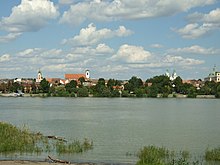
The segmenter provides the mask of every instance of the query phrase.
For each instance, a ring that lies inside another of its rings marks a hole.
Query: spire
[[[216,71],[216,64],[214,64],[213,71],[214,74]]]
[[[168,77],[170,77],[169,70],[167,68],[165,75]]]

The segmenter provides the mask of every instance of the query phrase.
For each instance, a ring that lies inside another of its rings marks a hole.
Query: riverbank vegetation
[[[200,156],[194,157],[187,151],[181,151],[179,152],[171,151],[163,147],[151,146],[146,146],[142,148],[139,151],[137,155],[139,159],[136,165],[202,165],[204,164],[209,165],[220,164],[220,148],[218,148],[210,150],[207,149],[207,150],[204,155]]]
[[[169,77],[165,75],[159,75],[161,76],[156,76],[145,81],[137,77],[133,76],[129,80],[125,81],[110,79],[107,81],[103,78],[99,78],[97,82],[93,85],[85,83],[85,79],[80,79],[80,83],[74,80],[69,83],[65,85],[59,84],[50,84],[45,78],[41,81],[38,87],[33,83],[32,86],[32,92],[29,94],[32,96],[38,95],[58,97],[87,97],[91,96],[96,97],[152,97],[154,98],[161,97],[165,98],[170,97],[181,97],[195,98],[199,95],[204,97],[213,96],[220,99],[220,84],[213,81],[202,82],[201,80],[195,80],[195,82],[184,82],[181,77],[177,77],[176,79],[171,81]],[[0,86],[0,90],[5,91],[14,92],[18,90],[24,90],[21,85],[23,84],[13,83],[6,86]]]
[[[56,138],[50,138],[51,136],[45,136],[38,132],[39,133],[34,133],[32,132],[24,126],[23,128],[18,128],[10,124],[2,122],[0,122],[0,153],[5,154],[21,153],[21,154],[25,153],[29,153],[34,154],[32,153],[40,154],[41,152],[52,153],[57,152],[55,153],[61,154],[80,153],[85,152],[92,149],[93,147],[93,142],[85,138],[83,142],[80,142],[79,140],[75,140],[72,142],[68,142],[62,138],[57,138],[56,136],[52,136]]]

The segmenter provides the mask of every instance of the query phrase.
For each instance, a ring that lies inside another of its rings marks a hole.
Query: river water
[[[32,130],[37,132],[41,132],[46,135],[54,135],[64,137],[69,140],[77,139],[82,140],[85,138],[92,139],[94,143],[94,149],[83,154],[69,155],[60,155],[59,158],[78,162],[134,163],[138,160],[133,154],[137,152],[142,146],[149,145],[164,146],[171,150],[187,150],[193,153],[204,153],[207,147],[213,148],[220,146],[220,99],[178,99],[123,98],[44,98],[33,98],[29,97],[17,98],[8,98],[0,97],[0,121],[8,122],[20,127],[25,124]],[[32,156],[36,159],[44,160],[45,154],[38,156]],[[24,154],[23,159],[29,159]],[[127,153],[131,154],[132,156],[125,155]]]

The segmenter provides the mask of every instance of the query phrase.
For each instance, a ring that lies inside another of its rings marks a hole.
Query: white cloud
[[[107,73],[105,72],[114,73],[112,72],[120,73],[118,72],[129,70],[129,67],[128,66],[118,65],[104,65],[106,66],[102,66],[100,69],[100,72],[104,72]]]
[[[37,48],[29,48],[31,49],[27,49],[17,53],[19,57],[27,58],[31,58],[37,55],[38,55],[38,53],[43,49]]]
[[[60,59],[62,58],[61,54],[62,56],[62,50],[60,49],[55,49],[45,50],[41,48],[29,48],[31,49],[27,49],[17,53],[18,57],[27,58],[38,58],[53,59]]]
[[[76,25],[81,23],[87,20],[110,21],[122,19],[139,19],[155,17],[168,16],[173,15],[177,13],[187,11],[192,8],[200,6],[210,5],[216,2],[216,0],[194,0],[193,2],[190,0],[156,0],[152,1],[146,0],[115,0],[109,1],[93,0],[91,1],[85,1],[81,2],[71,5],[70,9],[64,13],[60,20],[61,23],[66,23]]]
[[[187,17],[187,18],[190,23],[185,26],[185,27],[178,29],[173,29],[184,38],[189,39],[195,39],[199,37],[203,36],[217,29],[218,31],[220,28],[220,8],[218,8],[216,9],[211,11],[207,14],[198,13],[198,12],[192,14]]]
[[[204,24],[200,25],[197,23],[193,23],[195,24],[189,24],[184,27],[180,29],[176,30],[175,31],[184,38],[189,39],[195,39],[199,37],[203,36],[212,30],[213,30],[213,25],[211,24]]]
[[[0,43],[6,43],[14,40],[22,34],[20,33],[10,33],[5,36],[0,36]]]
[[[106,57],[106,58],[114,52],[114,49],[111,48],[107,45],[103,43],[98,45],[94,48],[89,46],[85,47],[77,47],[73,49],[72,50],[72,51],[67,54],[66,57],[68,60],[68,62],[72,62],[83,61],[87,59],[93,59],[97,57],[97,58]]]
[[[42,67],[42,70],[51,71],[55,72],[54,71],[58,72],[61,71],[66,70],[67,66],[66,68],[66,64],[60,64],[52,65],[54,64],[49,64],[47,65]]]
[[[208,55],[212,55],[220,53],[220,50],[219,50],[212,48],[205,48],[198,45],[193,45],[189,47],[180,48],[172,49],[168,50],[168,52],[177,53],[182,53],[195,54]]]
[[[87,28],[82,28],[80,31],[79,35],[77,35],[72,38],[68,39],[64,39],[62,42],[62,44],[66,44],[67,43],[72,44],[76,46],[88,46],[96,44],[102,40],[105,39],[107,39],[115,37],[121,37],[130,35],[132,32],[124,27],[125,26],[120,26],[117,30],[113,30],[105,28],[97,30],[95,25],[91,23],[92,24],[89,24]]]
[[[0,62],[5,62],[10,60],[10,55],[9,54],[5,54],[1,56],[0,57]]]
[[[97,54],[110,54],[114,52],[114,50],[107,45],[105,44],[100,44],[95,48],[97,49],[95,49]]]
[[[1,21],[0,20],[1,29],[13,33],[18,33],[30,31],[37,31],[43,27],[47,24],[48,20],[53,19],[55,19],[59,14],[59,13],[53,3],[53,2],[46,0],[22,0],[20,5],[13,7],[11,15],[8,17],[3,17]]]
[[[147,62],[150,57],[151,57],[151,53],[148,51],[144,50],[144,48],[140,46],[136,46],[124,44],[124,45],[121,46],[116,54],[111,57],[112,60],[119,60],[123,61],[127,63],[143,63]]]
[[[167,64],[171,64],[175,66],[184,66],[199,65],[204,63],[204,61],[202,60],[198,60],[190,58],[183,58],[182,56],[166,55],[162,61],[163,61],[163,63]]]
[[[21,0],[21,4],[12,8],[12,12],[9,17],[2,17],[0,21],[0,30],[3,30],[9,32],[8,36],[0,37],[0,42],[8,42],[15,39],[19,36],[24,32],[37,31],[44,27],[48,22],[49,20],[57,18],[59,14],[58,10],[57,9],[51,1],[47,0]]]
[[[188,15],[187,20],[191,22],[202,22],[218,24],[220,23],[220,8],[218,8],[216,9],[211,11],[207,14],[200,13],[196,12],[192,14]]]

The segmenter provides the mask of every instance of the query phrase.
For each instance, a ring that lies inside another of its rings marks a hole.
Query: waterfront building
[[[204,81],[209,81],[220,82],[220,72],[218,71],[216,71],[216,66],[214,66],[213,70],[205,79],[204,77]]]
[[[46,78],[46,79],[50,84],[50,86],[55,85],[56,86],[61,85],[65,85],[69,83],[70,81],[68,79],[54,78]]]

